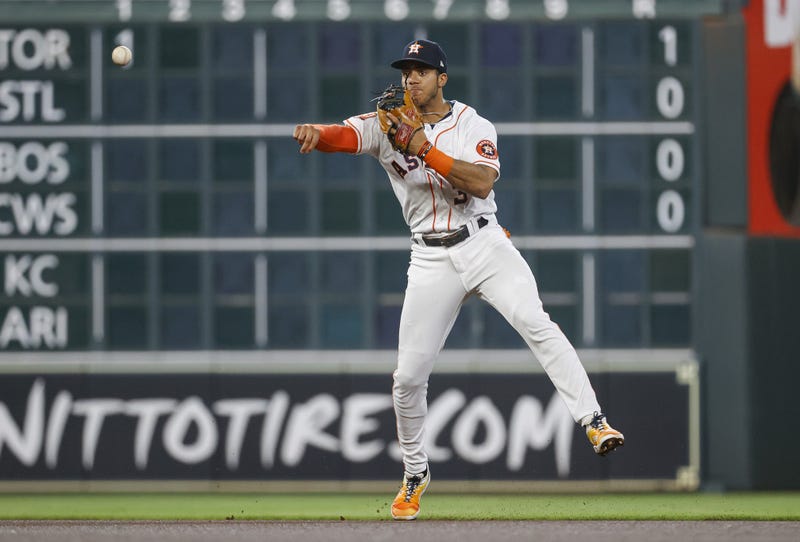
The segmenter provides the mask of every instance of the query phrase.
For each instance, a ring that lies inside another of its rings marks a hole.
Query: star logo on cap
[[[419,54],[421,49],[424,47],[417,42],[415,42],[415,43],[409,46],[409,54]]]

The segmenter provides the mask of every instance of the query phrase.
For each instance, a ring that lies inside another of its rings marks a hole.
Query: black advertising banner
[[[391,376],[372,374],[84,374],[4,375],[0,381],[0,482],[43,480],[391,480],[401,473],[391,396]],[[427,438],[432,470],[440,480],[674,480],[691,464],[690,388],[672,372],[602,373],[591,377],[612,424],[626,434],[626,446],[604,458],[597,457],[544,374],[434,374],[430,381]]]

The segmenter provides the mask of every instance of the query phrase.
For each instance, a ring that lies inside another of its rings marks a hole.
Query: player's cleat
[[[624,445],[624,438],[623,434],[612,428],[607,422],[604,413],[595,412],[592,421],[586,425],[586,432],[589,440],[592,445],[595,452],[602,456],[620,446]]]
[[[405,472],[401,487],[391,506],[391,513],[394,520],[413,520],[417,518],[420,510],[420,498],[427,488],[430,480],[429,470],[412,476]]]

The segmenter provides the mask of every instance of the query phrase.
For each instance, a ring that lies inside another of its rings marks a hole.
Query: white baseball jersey
[[[492,215],[497,211],[493,190],[486,199],[477,198],[455,189],[440,175],[417,157],[404,155],[394,149],[381,129],[376,112],[348,118],[345,123],[355,129],[358,136],[358,154],[368,154],[377,158],[389,176],[393,190],[401,204],[404,217],[413,234],[439,233],[457,229],[474,217]],[[453,110],[436,124],[424,124],[426,137],[440,150],[455,159],[488,166],[500,173],[496,130],[490,122],[477,114],[473,108],[457,101],[450,101]]]
[[[349,118],[345,121],[358,135],[358,154],[368,154],[377,158],[387,172],[412,234],[430,234],[454,230],[481,216],[488,220],[462,241],[449,247],[412,243],[398,339],[398,364],[394,373],[393,399],[397,420],[397,433],[404,466],[408,473],[420,473],[428,467],[424,430],[427,407],[427,391],[429,375],[464,302],[470,295],[477,295],[497,309],[524,339],[549,376],[576,422],[601,411],[590,382],[573,346],[544,310],[533,272],[494,218],[496,207],[493,190],[484,200],[456,191],[444,178],[416,157],[407,157],[392,148],[374,112]],[[500,167],[496,144],[496,131],[492,124],[463,103],[451,100],[452,112],[434,125],[426,124],[424,129],[427,137],[436,147],[453,158],[491,167],[499,173]]]

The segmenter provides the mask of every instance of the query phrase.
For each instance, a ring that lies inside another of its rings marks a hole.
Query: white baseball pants
[[[463,304],[470,294],[475,293],[499,311],[524,339],[546,372],[576,422],[600,409],[595,393],[574,348],[560,329],[543,309],[536,282],[530,267],[493,219],[490,224],[479,230],[461,243],[449,248],[412,245],[407,287],[400,321],[398,363],[394,373],[393,394],[398,439],[406,472],[419,473],[426,469],[428,458],[424,446],[424,423],[427,410],[427,392],[429,375]]]

